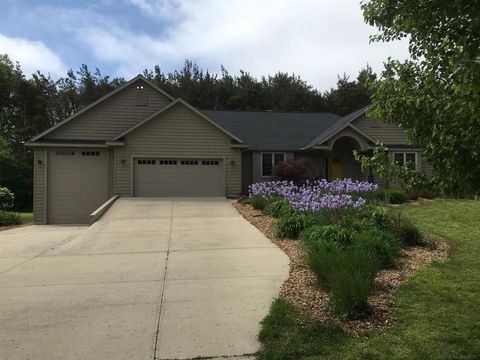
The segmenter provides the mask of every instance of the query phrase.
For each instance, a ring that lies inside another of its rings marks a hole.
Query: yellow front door
[[[341,179],[343,178],[342,165],[341,161],[341,157],[332,157],[328,160],[330,160],[330,180]]]

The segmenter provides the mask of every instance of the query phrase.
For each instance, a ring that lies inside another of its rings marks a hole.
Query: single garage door
[[[108,199],[108,154],[106,150],[98,149],[54,149],[49,151],[47,180],[48,184],[47,193],[47,222],[51,224],[89,224],[89,215]]]
[[[224,175],[224,168],[222,159],[196,159],[136,158],[134,161],[134,196],[146,197],[149,196],[225,196]]]

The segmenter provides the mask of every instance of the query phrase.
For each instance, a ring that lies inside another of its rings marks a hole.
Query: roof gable
[[[179,98],[165,107],[156,112],[133,126],[127,130],[114,137],[111,141],[116,141],[124,137],[130,133],[143,126],[152,120],[176,105],[179,104],[185,107],[196,114],[201,118],[219,130],[238,143],[242,144],[243,142],[242,140],[212,120],[207,116],[200,112],[192,106],[183,100]]]
[[[80,110],[68,118],[62,121],[31,139],[30,141],[34,142],[42,138],[69,123],[73,120],[78,118],[102,104],[103,104],[108,100],[114,98],[118,94],[131,87],[131,86],[139,81],[141,81],[148,85],[154,91],[160,94],[168,100],[166,101],[172,101],[175,99],[167,93],[150,82],[144,77],[142,75],[138,75],[132,79],[101,98]]]
[[[324,131],[318,135],[305,146],[304,149],[308,149],[313,147],[316,145],[321,144],[325,142],[347,127],[351,127],[352,128],[370,141],[374,141],[369,136],[362,132],[350,123],[364,114],[368,109],[371,106],[369,105],[341,118]]]

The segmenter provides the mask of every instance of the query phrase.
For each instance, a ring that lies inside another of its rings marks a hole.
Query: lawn
[[[401,206],[401,211],[408,217],[413,220],[422,231],[440,236],[451,244],[454,250],[447,261],[434,264],[417,272],[397,293],[395,306],[393,310],[394,326],[383,333],[371,332],[354,337],[331,325],[313,321],[299,314],[295,308],[282,299],[275,300],[270,313],[264,321],[260,335],[264,347],[258,356],[262,359],[297,359],[301,358],[320,359],[480,359],[480,201],[438,200],[433,202],[424,202]]]

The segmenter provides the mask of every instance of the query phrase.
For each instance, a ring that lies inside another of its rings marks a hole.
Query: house
[[[352,155],[352,150],[369,151],[378,139],[393,150],[396,161],[414,161],[418,169],[428,170],[428,165],[421,161],[421,149],[409,146],[403,131],[395,125],[379,123],[365,116],[365,108],[344,117],[329,113],[295,113],[216,111],[200,111],[182,100],[174,98],[139,75],[102,98],[32,139],[26,145],[34,148],[34,220],[36,224],[80,224],[89,222],[89,214],[115,194],[123,196],[235,196],[246,192],[250,183],[272,179],[272,166],[287,159],[306,157],[313,161],[316,177],[344,178],[379,180],[363,173]]]

